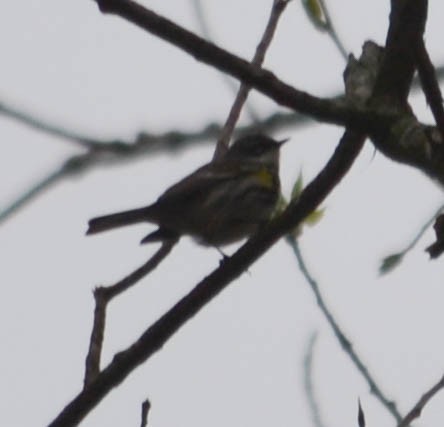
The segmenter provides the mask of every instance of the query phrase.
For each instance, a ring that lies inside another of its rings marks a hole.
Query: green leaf
[[[325,31],[328,29],[328,25],[323,9],[322,4],[317,0],[302,0],[302,4],[306,13],[310,20],[317,29],[321,31]]]
[[[278,201],[274,211],[271,217],[272,219],[276,217],[276,216],[280,214],[285,210],[288,205],[288,203],[284,196],[281,193]]]
[[[384,258],[379,269],[380,274],[386,274],[390,272],[398,266],[401,262],[405,253],[401,253],[403,252],[399,253],[392,254]]]
[[[305,224],[309,226],[314,226],[319,223],[324,216],[325,210],[325,208],[321,208],[316,210],[311,213],[305,218],[304,223]]]
[[[291,194],[291,200],[298,198],[301,193],[303,189],[303,179],[302,172],[300,171],[297,179],[293,186]]]

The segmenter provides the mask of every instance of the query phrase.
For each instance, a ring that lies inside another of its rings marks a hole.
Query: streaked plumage
[[[263,135],[252,135],[236,140],[221,160],[206,164],[165,191],[155,203],[146,207],[90,219],[87,235],[123,226],[141,222],[150,222],[158,225],[159,229],[144,238],[141,243],[179,237],[181,235],[190,235],[203,244],[218,246],[230,243],[252,235],[261,226],[269,220],[276,206],[280,193],[279,168],[279,147],[283,144]]]

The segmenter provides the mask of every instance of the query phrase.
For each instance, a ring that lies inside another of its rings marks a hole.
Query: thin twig
[[[405,247],[401,250],[395,253],[390,254],[383,259],[379,268],[380,275],[386,274],[394,270],[398,266],[400,265],[403,260],[405,255],[413,249],[427,230],[428,230],[435,220],[444,210],[444,204],[439,207],[429,219],[422,225],[418,231],[414,236],[411,241],[407,243]]]
[[[298,240],[291,236],[287,236],[286,240],[292,248],[298,262],[299,268],[307,282],[311,288],[316,298],[317,303],[320,309],[334,333],[341,346],[361,374],[367,382],[371,391],[381,403],[393,416],[397,422],[401,421],[402,417],[397,408],[395,403],[391,399],[387,398],[380,388],[367,368],[353,348],[351,343],[344,333],[327,306],[320,291],[318,284],[309,271],[299,247]]]
[[[277,78],[272,72],[263,68],[258,69],[245,60],[205,40],[175,23],[132,0],[96,0],[101,12],[113,14],[127,20],[154,35],[170,43],[194,57],[200,61],[234,77],[251,86],[280,105],[310,116],[323,122],[346,126],[366,132],[371,135],[380,134],[388,129],[388,128],[398,116],[396,113],[384,111],[361,109],[335,99],[316,97],[304,91],[299,90]]]
[[[67,140],[75,143],[83,147],[90,148],[98,143],[98,141],[68,130],[56,125],[52,125],[40,119],[38,119],[32,115],[19,110],[5,103],[0,103],[0,114],[20,122],[32,128]]]
[[[97,287],[94,291],[95,304],[94,319],[90,340],[89,348],[85,363],[85,368],[84,389],[95,380],[100,371],[100,364],[106,320],[106,311],[108,303],[115,297],[131,287],[156,268],[159,264],[170,252],[178,240],[170,240],[163,243],[156,253],[144,264],[136,270],[115,284],[107,287]]]
[[[94,381],[71,401],[66,406],[51,423],[49,427],[68,427],[77,425],[113,388],[117,386],[138,366],[159,350],[180,328],[239,276],[274,244],[279,238],[292,230],[329,195],[349,170],[363,146],[364,138],[357,139],[354,133],[346,132],[326,166],[304,190],[297,200],[292,201],[284,212],[275,219],[266,227],[247,241],[233,256],[226,258],[216,270],[200,282],[193,289],[141,335],[138,340],[125,350],[115,355],[111,363],[101,371]]]
[[[42,194],[56,184],[69,177],[74,173],[86,172],[98,166],[122,165],[134,159],[138,159],[143,155],[153,155],[167,151],[174,152],[192,147],[199,143],[206,143],[217,138],[220,133],[221,124],[209,124],[196,132],[174,131],[169,131],[163,134],[151,134],[144,132],[140,133],[134,141],[127,141],[113,140],[106,142],[84,137],[95,147],[80,155],[75,155],[67,160],[57,169],[38,181],[36,185],[20,194],[10,203],[3,208],[0,207],[0,223],[5,221],[38,196]],[[310,124],[306,117],[296,113],[275,113],[255,124],[239,127],[237,131],[242,134],[250,132],[258,126],[270,132],[289,126],[301,126]],[[34,117],[32,120],[41,124],[36,128],[61,137],[70,140],[70,135],[57,126],[46,123]]]
[[[114,139],[105,141],[86,136],[77,136],[72,132],[64,129],[57,125],[46,122],[34,116],[28,115],[2,103],[0,112],[21,122],[26,125],[28,121],[36,123],[36,129],[61,138],[74,141],[78,138],[85,141],[95,149],[81,156],[75,156],[63,164],[70,163],[75,160],[79,163],[82,156],[83,170],[84,172],[99,164],[103,166],[108,165],[124,164],[130,160],[138,158],[143,155],[152,155],[169,151],[174,152],[181,150],[188,149],[198,143],[205,143],[209,140],[215,139],[220,134],[221,124],[211,123],[194,132],[186,132],[182,130],[173,130],[160,135],[141,131],[134,141],[126,141]],[[71,175],[71,169],[62,167],[50,173],[39,181],[36,185],[25,191],[3,209],[0,208],[0,223],[3,222],[32,200],[43,193],[51,187]],[[297,112],[291,113],[280,112],[272,114],[256,123],[238,128],[238,133],[245,134],[259,128],[272,132],[277,131],[285,127],[299,128],[314,123],[310,118]],[[444,66],[437,68],[437,74],[441,81],[444,77]],[[416,90],[420,88],[419,80],[415,77],[412,88]],[[7,113],[16,111],[16,115]]]
[[[315,332],[310,335],[306,353],[304,359],[304,386],[305,392],[309,405],[313,423],[315,427],[325,427],[326,424],[322,421],[319,406],[314,392],[313,379],[313,363],[314,347],[316,342],[317,336],[317,332]]]
[[[34,185],[30,188],[26,190],[21,194],[17,198],[4,208],[0,210],[0,223],[4,221],[14,214],[23,207],[29,202],[38,196],[42,194],[62,179],[66,174],[63,167],[57,170],[50,173],[39,181]]]
[[[326,23],[326,28],[327,32],[332,39],[334,43],[345,60],[347,60],[348,54],[342,42],[339,37],[335,28],[332,20],[325,0],[319,0],[321,6],[323,11]]]
[[[248,84],[242,83],[237,94],[227,118],[217,143],[213,158],[216,160],[222,157],[228,149],[232,133],[238,120],[243,106],[246,101],[251,88]],[[266,52],[270,45],[277,27],[278,22],[280,17],[288,4],[289,0],[274,0],[269,19],[261,39],[258,45],[254,56],[250,64],[255,67],[260,68],[264,60]]]
[[[80,134],[64,128],[58,124],[51,123],[30,113],[26,113],[4,102],[0,102],[0,114],[10,118],[44,133],[58,137],[65,140],[100,149],[111,154],[119,155],[124,159],[126,154],[135,151],[139,154],[154,154],[167,151],[175,151],[191,147],[197,142],[201,142],[216,138],[220,132],[222,125],[218,123],[211,123],[204,125],[201,129],[191,133],[180,129],[169,131],[163,134],[154,134],[142,130],[134,141],[127,141],[116,139],[100,139]],[[246,134],[257,127],[264,128],[270,131],[277,131],[284,127],[298,128],[312,124],[313,120],[309,117],[296,112],[276,112],[258,121],[254,124],[241,127],[238,132]],[[444,79],[444,66],[436,67],[436,74],[439,81]],[[421,87],[419,78],[415,76],[412,87],[416,92]],[[339,99],[342,95],[338,93],[332,99]]]
[[[141,427],[147,427],[148,423],[148,415],[151,408],[151,405],[149,400],[147,399],[142,403],[141,412]]]
[[[407,427],[410,423],[421,415],[422,411],[430,400],[441,390],[444,388],[444,375],[438,382],[425,393],[423,395],[416,404],[409,412],[401,421],[398,425],[398,427]]]
[[[21,194],[16,199],[3,209],[0,209],[0,223],[7,219],[21,208],[38,196],[42,194],[64,178],[70,177],[78,174],[91,166],[97,159],[97,152],[93,150],[85,154],[75,155],[65,160],[60,167],[40,180],[32,187]]]
[[[196,17],[198,23],[201,31],[204,37],[208,40],[214,42],[214,39],[211,34],[204,12],[202,2],[201,0],[192,0],[193,7]],[[225,74],[221,75],[222,80],[229,90],[234,94],[236,94],[238,90],[238,85],[230,78]],[[260,118],[259,114],[255,110],[252,104],[247,102],[245,106],[246,110],[253,122],[258,122]]]
[[[438,208],[435,212],[422,226],[409,244],[405,247],[403,251],[401,251],[404,256],[407,252],[408,252],[417,244],[420,239],[433,223],[437,216],[444,211],[444,204]]]

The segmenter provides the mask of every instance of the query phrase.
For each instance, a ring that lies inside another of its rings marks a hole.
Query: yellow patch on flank
[[[273,174],[265,167],[263,167],[255,173],[255,176],[259,181],[261,185],[267,188],[273,188],[274,183],[274,179]]]

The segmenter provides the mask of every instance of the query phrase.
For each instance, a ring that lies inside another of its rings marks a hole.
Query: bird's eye
[[[265,149],[264,144],[257,144],[252,151],[254,154],[255,155],[260,155],[264,153],[265,151]]]

